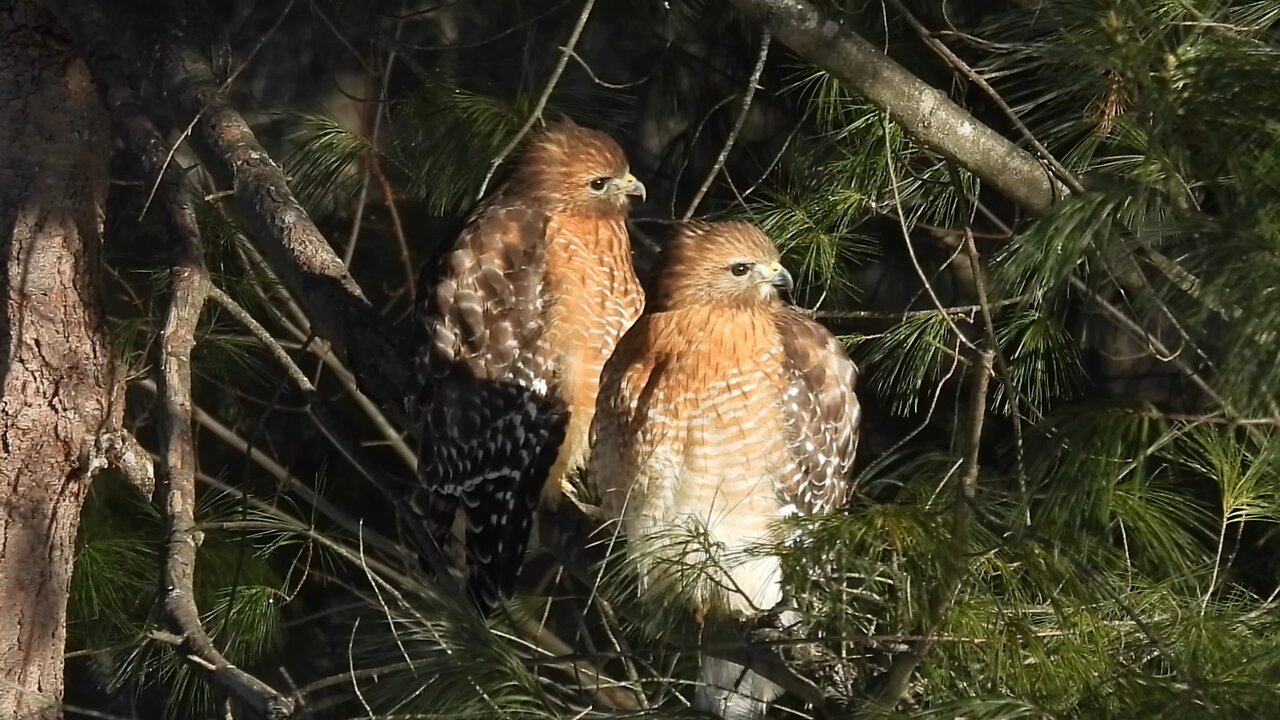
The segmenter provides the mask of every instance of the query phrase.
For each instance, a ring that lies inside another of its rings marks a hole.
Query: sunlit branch
[[[1041,213],[1069,194],[1069,189],[1056,181],[1040,160],[973,117],[947,97],[946,93],[927,84],[835,18],[806,0],[731,0],[733,6],[773,28],[774,36],[807,61],[824,70],[886,112],[917,142],[957,163],[1027,209]]]

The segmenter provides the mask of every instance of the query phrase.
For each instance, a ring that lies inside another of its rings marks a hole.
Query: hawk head
[[[638,196],[643,200],[646,195],[645,186],[629,172],[628,162],[620,146],[605,133],[580,126],[566,119],[547,126],[529,140],[519,160],[513,177],[522,190],[544,209],[554,212],[578,215],[626,215],[631,196]]]
[[[746,222],[695,222],[681,223],[662,252],[652,307],[657,310],[669,310],[698,305],[747,306],[780,303],[783,292],[790,293],[793,288],[792,275],[782,266],[777,248],[761,230]]]

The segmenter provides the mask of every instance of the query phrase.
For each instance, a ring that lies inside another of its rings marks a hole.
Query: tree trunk
[[[99,292],[99,256],[110,144],[109,124],[84,64],[72,55],[68,38],[36,0],[0,2],[0,320],[0,500],[0,718],[55,718],[61,716],[66,608],[81,504],[101,454],[99,439],[106,430],[118,428],[121,408]]]

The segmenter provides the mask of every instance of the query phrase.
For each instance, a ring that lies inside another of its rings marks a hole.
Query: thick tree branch
[[[979,121],[948,98],[947,94],[925,83],[850,29],[806,0],[731,0],[737,8],[769,25],[775,37],[804,59],[826,71],[888,113],[911,137],[926,147],[954,161],[1032,212],[1043,212],[1069,192],[1036,157]]]

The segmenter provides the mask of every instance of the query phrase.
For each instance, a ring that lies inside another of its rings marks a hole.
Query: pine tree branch
[[[1051,154],[1048,150],[1034,135],[1013,110],[986,80],[929,31],[904,4],[901,0],[888,0],[923,42],[964,77],[979,87],[1001,111],[1023,138],[1035,151],[1042,161],[1046,163],[1057,175],[1057,179],[1069,188],[1074,194],[1084,190],[1077,178]]]
[[[206,431],[240,453],[277,481],[281,487],[298,496],[308,506],[353,534],[363,532],[367,542],[390,555],[400,556],[406,553],[393,541],[362,527],[362,520],[348,514],[317,493],[310,485],[295,476],[277,460],[258,447],[253,447],[249,441],[199,406],[192,404],[192,420]],[[134,385],[154,394],[159,393],[156,384],[148,380],[139,380]]]
[[[793,635],[794,629],[780,629],[768,623],[774,618],[767,614],[752,621],[722,616],[716,622],[717,637],[725,640],[699,647],[698,651],[742,665],[783,688],[789,693],[818,709],[820,714],[832,717],[847,714],[848,700],[839,689],[813,679],[822,676],[822,670],[840,661],[813,639]],[[590,541],[600,530],[597,521],[573,503],[563,503],[554,511],[547,514],[547,526],[556,528],[547,539],[549,551],[566,571],[587,587],[596,587],[597,579],[592,569],[594,560],[587,554],[599,545]],[[699,637],[704,629],[690,617],[670,630],[669,638]],[[806,645],[805,658],[788,658],[783,652],[794,643]]]
[[[945,93],[925,83],[853,31],[806,0],[730,0],[739,10],[771,26],[775,37],[807,61],[828,72],[884,111],[920,144],[952,160],[1032,212],[1043,212],[1070,193],[1034,155],[1024,150],[956,105]]]
[[[203,670],[210,683],[262,718],[286,718],[292,716],[294,703],[261,681],[229,663],[215,647],[203,627],[195,601],[194,574],[199,537],[194,518],[196,457],[191,424],[191,351],[194,345],[196,326],[208,292],[209,282],[199,245],[198,227],[190,200],[176,205],[177,198],[165,197],[165,203],[173,216],[177,238],[172,272],[172,300],[161,334],[157,408],[163,457],[156,494],[165,520],[165,553],[162,567],[163,609],[170,627],[183,638],[180,650],[191,665]],[[161,184],[181,182],[173,171]],[[162,188],[162,198],[173,191]]]
[[[987,398],[996,357],[996,329],[993,323],[986,279],[972,233],[966,233],[964,248],[973,269],[975,288],[983,321],[983,341],[978,350],[978,362],[973,364],[972,386],[969,397],[969,415],[965,425],[964,451],[951,518],[951,558],[940,589],[929,605],[928,615],[924,622],[922,639],[910,643],[910,650],[899,656],[881,680],[881,691],[875,705],[888,712],[905,697],[916,670],[934,648],[933,638],[960,590],[969,567],[969,538],[973,525],[973,503],[978,490],[979,453],[982,448],[982,430],[987,417]]]
[[[266,276],[269,283],[274,282],[270,297],[258,283],[251,288],[263,302],[277,310],[276,321],[301,347],[321,361],[322,365],[332,373],[351,401],[357,405],[382,436],[382,441],[394,451],[411,471],[416,469],[416,452],[405,439],[404,433],[389,420],[387,414],[361,390],[355,377],[344,362],[336,355],[328,341],[315,335],[311,330],[313,326],[306,314],[286,288],[279,284],[277,275],[252,246],[237,246],[237,250],[246,266],[251,265]],[[286,312],[294,321],[284,318]]]
[[[927,657],[935,644],[934,636],[959,592],[968,568],[969,547],[977,484],[982,433],[985,421],[989,387],[994,361],[994,341],[988,325],[988,335],[978,353],[978,362],[973,363],[966,435],[953,510],[951,534],[952,555],[949,559],[950,565],[939,590],[933,597],[919,640],[912,642],[910,650],[899,656],[880,680],[881,690],[875,704],[880,710],[891,711],[905,696],[917,668]],[[976,262],[977,252],[970,239],[971,261]],[[980,295],[985,302],[986,293],[983,288]]]
[[[284,349],[259,322],[237,302],[211,283],[209,290],[209,297],[239,321],[268,351],[303,394],[307,402],[307,413],[330,442],[359,473],[394,505],[402,499],[385,480],[382,474],[369,468],[360,455],[344,435],[336,430],[338,426],[324,404],[315,387]],[[251,451],[246,443],[244,451]]]

